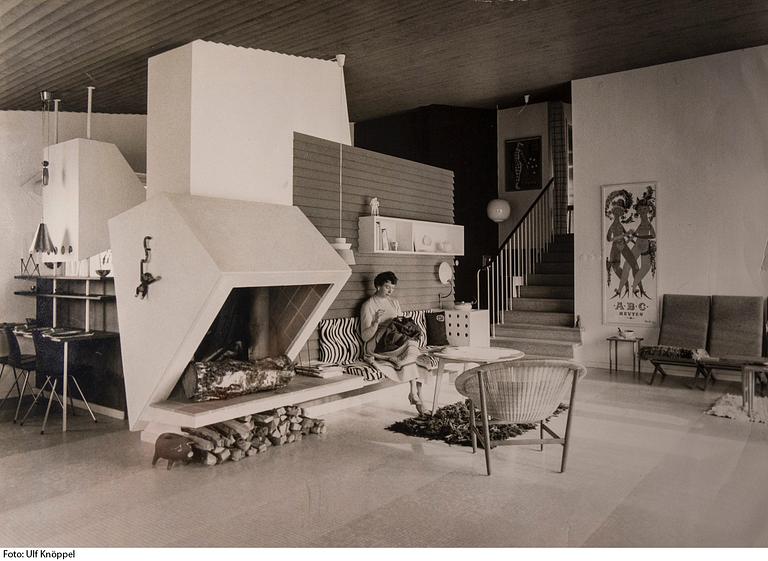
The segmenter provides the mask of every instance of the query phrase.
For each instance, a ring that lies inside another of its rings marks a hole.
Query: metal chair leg
[[[544,422],[543,420],[539,422],[540,436],[540,440],[542,440],[543,442],[544,436]],[[544,452],[543,451],[544,449],[544,445],[542,441],[540,444],[540,451]]]
[[[54,379],[52,388],[51,393],[49,396],[48,403],[45,414],[41,430],[41,434],[44,434],[51,406],[53,402],[53,398],[58,380],[59,379]]]
[[[22,398],[26,390],[28,384],[29,376],[30,375],[29,371],[25,371],[25,375],[24,380],[22,387],[21,393],[18,400],[13,422],[16,423],[18,419],[21,405]]]
[[[94,423],[98,422],[97,421],[96,417],[91,409],[89,404],[84,395],[78,382],[74,376],[69,376],[74,382],[78,392],[80,394],[81,398],[87,409]]]
[[[566,423],[562,455],[560,473],[565,472],[568,454],[568,448],[570,440],[571,427],[574,402],[577,380],[577,374],[574,372],[569,404],[569,408]]]
[[[475,408],[473,403],[471,399],[468,401],[470,429],[471,439],[473,454],[477,452],[477,440],[475,414]]]
[[[22,427],[28,416],[36,404],[39,398],[43,395],[43,391],[44,391],[47,385],[51,383],[51,378],[47,376],[43,385],[40,389],[37,395],[28,409],[19,424]]]
[[[481,412],[483,427],[483,445],[485,456],[487,471],[487,475],[491,476],[490,455],[490,451],[491,447],[487,411],[487,406],[484,385],[482,377],[482,372],[478,371],[478,378],[481,407]]]

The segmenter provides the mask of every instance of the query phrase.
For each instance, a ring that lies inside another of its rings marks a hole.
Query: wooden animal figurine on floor
[[[163,458],[168,460],[167,470],[171,469],[175,461],[181,461],[186,464],[193,458],[192,441],[184,436],[173,433],[163,433],[157,439],[155,445],[155,451],[152,463],[153,468],[159,459]]]

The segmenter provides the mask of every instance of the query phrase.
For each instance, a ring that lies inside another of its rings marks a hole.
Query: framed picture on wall
[[[540,136],[525,138],[505,140],[505,171],[506,183],[505,188],[506,192],[541,189],[541,167],[542,141]]]
[[[657,182],[652,182],[605,185],[601,186],[603,256],[602,279],[603,320],[605,324],[621,325],[656,326],[658,321],[657,266]]]

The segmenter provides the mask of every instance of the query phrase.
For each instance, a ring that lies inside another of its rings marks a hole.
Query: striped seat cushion
[[[417,358],[416,362],[418,365],[431,371],[437,369],[439,362],[438,358],[430,354],[422,354]]]
[[[345,372],[351,375],[362,376],[365,381],[371,382],[383,380],[384,375],[380,370],[372,365],[364,362],[358,362],[358,363],[347,365],[345,368]]]
[[[359,361],[363,354],[363,343],[359,333],[360,329],[359,317],[351,318],[334,318],[321,321],[318,327],[318,339],[320,355],[320,361],[328,363],[345,365]]]
[[[424,348],[427,344],[426,325],[426,310],[413,310],[403,312],[402,316],[414,319],[414,320],[419,327],[420,331],[418,342],[420,348]]]

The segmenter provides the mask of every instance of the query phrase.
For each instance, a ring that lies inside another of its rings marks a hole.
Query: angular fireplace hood
[[[284,351],[291,359],[295,358],[351,274],[348,266],[300,210],[293,206],[163,193],[109,220],[109,228],[113,246],[113,263],[119,315],[128,411],[131,428],[143,419],[146,406],[168,396],[233,288],[308,285],[324,285],[321,298],[302,320],[302,326]],[[144,256],[144,236],[150,236],[151,257],[144,270],[161,279],[150,285],[146,299],[134,297],[139,281],[139,265]]]
[[[154,418],[151,405],[167,399],[233,289],[248,290],[259,303],[269,299],[271,308],[254,312],[270,340],[258,349],[285,354],[294,360],[352,272],[319,231],[293,203],[294,162],[293,139],[295,131],[350,145],[343,70],[336,61],[320,60],[199,41],[194,42],[150,58],[148,65],[147,171],[147,201],[109,221],[129,422],[132,431],[163,422]],[[146,299],[135,297],[146,236],[152,253],[144,271],[160,279],[149,286]]]

